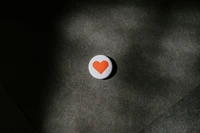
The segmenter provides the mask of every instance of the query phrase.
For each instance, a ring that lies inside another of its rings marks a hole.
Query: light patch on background
[[[104,7],[95,9],[94,7],[89,7],[89,11],[88,9],[82,10],[82,12],[72,14],[72,16],[69,20],[63,21],[64,36],[68,39],[73,42],[79,40],[80,42],[81,43],[77,45],[88,45],[92,46],[93,49],[103,49],[108,51],[114,53],[126,52],[129,48],[130,44],[133,45],[131,36],[132,34],[136,34],[136,30],[140,30],[140,29],[145,27],[151,25],[151,21],[153,16],[152,12],[146,9],[139,8],[132,6],[124,6],[108,7]]]
[[[172,78],[173,80],[177,80],[184,82],[191,82],[195,81],[193,77],[197,78],[195,75],[197,70],[198,69],[194,67],[199,60],[200,56],[200,48],[199,39],[198,41],[199,36],[198,33],[200,24],[196,24],[199,23],[200,18],[200,14],[195,12],[187,11],[180,11],[180,10],[174,12],[172,17],[169,18],[173,21],[171,21],[171,25],[166,32],[166,33],[163,40],[162,39],[161,45],[164,51],[160,56],[158,56],[157,60],[161,70],[161,75]]]

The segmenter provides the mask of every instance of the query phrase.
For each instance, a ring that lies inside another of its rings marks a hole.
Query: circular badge
[[[95,78],[98,79],[104,79],[106,78],[111,74],[113,67],[111,60],[106,56],[104,55],[97,55],[93,57],[90,61],[88,66],[90,74]]]

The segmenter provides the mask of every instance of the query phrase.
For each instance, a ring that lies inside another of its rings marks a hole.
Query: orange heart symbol
[[[101,64],[99,61],[95,61],[93,64],[93,67],[101,74],[105,71],[108,66],[108,62],[104,60],[103,62],[102,60]]]

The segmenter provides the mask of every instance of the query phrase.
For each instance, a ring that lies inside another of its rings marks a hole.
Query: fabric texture
[[[200,32],[200,11],[199,4],[193,0],[187,1],[156,1],[152,0],[148,1],[142,0],[131,1],[125,0],[116,2],[110,1],[70,1],[67,3],[54,3],[49,6],[45,3],[36,3],[34,8],[27,7],[19,8],[13,12],[8,13],[8,18],[1,21],[1,29],[4,34],[3,43],[0,53],[1,62],[0,67],[0,80],[10,94],[39,132],[44,133],[142,133],[161,133],[165,132],[176,133],[181,132],[185,133],[190,132],[199,132],[199,102],[198,87],[200,84],[200,42],[199,38]],[[100,54],[107,55],[113,59],[117,65],[117,69],[116,73],[112,78],[105,80],[98,80],[93,78],[88,71],[88,64],[91,58]]]

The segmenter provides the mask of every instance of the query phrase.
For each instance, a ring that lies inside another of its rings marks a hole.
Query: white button
[[[106,56],[104,55],[97,55],[95,56],[90,60],[88,68],[89,68],[89,71],[92,76],[97,79],[104,79],[106,78],[111,74],[113,67],[111,60]]]

